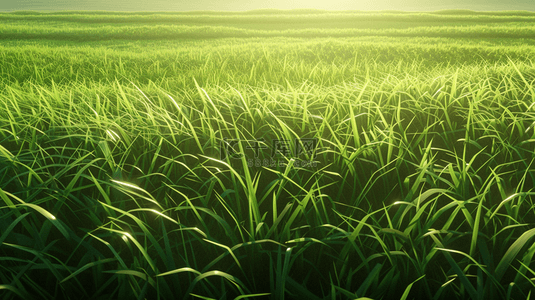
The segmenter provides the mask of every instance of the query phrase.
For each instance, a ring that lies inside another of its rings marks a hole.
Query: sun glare
[[[0,1],[0,279],[1,298],[72,299],[183,299],[256,298],[268,295],[275,299],[433,299],[440,300],[528,298],[533,290],[535,221],[534,132],[534,0],[486,1],[471,4],[461,0],[216,0]]]
[[[322,0],[309,0],[311,1],[303,0],[285,1],[277,0],[279,1],[267,2],[266,4],[271,6],[268,8],[289,9],[314,9],[337,10],[343,10],[354,9],[356,8],[355,1],[341,0],[334,0],[330,1]]]

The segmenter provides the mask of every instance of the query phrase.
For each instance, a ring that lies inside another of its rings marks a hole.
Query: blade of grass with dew
[[[75,277],[82,272],[86,270],[94,267],[100,264],[104,264],[110,262],[116,261],[116,258],[108,258],[106,259],[101,260],[94,262],[88,263],[75,271],[68,276],[63,279],[60,283],[66,282],[68,280]]]
[[[468,293],[471,299],[476,300],[480,298],[476,290],[468,279],[466,275],[448,251],[442,251],[448,262],[452,268],[457,275],[463,285],[463,287]],[[429,235],[437,245],[441,249],[446,249],[440,241],[434,234],[435,233],[430,232]]]
[[[150,284],[151,286],[156,287],[156,283],[153,278],[150,277],[146,274],[139,271],[131,270],[114,270],[112,271],[104,271],[104,273],[109,273],[113,274],[124,275],[135,276],[142,279]]]
[[[190,295],[193,289],[198,282],[208,277],[215,276],[223,278],[234,285],[242,295],[246,292],[249,293],[249,292],[243,283],[236,277],[224,272],[215,270],[203,273],[199,275],[192,281],[188,290],[185,295]]]
[[[522,234],[508,249],[504,255],[499,262],[494,272],[496,280],[499,281],[501,280],[507,269],[509,267],[516,256],[520,251],[525,244],[535,235],[535,229],[530,229]]]
[[[409,295],[411,289],[414,284],[424,277],[426,276],[424,275],[422,275],[422,276],[414,281],[410,284],[408,285],[400,299],[401,300],[406,300]]]

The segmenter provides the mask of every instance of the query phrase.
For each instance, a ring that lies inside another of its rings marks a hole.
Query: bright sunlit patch
[[[111,180],[111,181],[119,184],[122,185],[136,189],[141,189],[135,185],[128,183],[115,180]]]
[[[132,239],[132,237],[130,233],[126,232],[124,234],[123,232],[122,239],[126,242],[128,242],[129,239]]]
[[[355,1],[347,0],[332,0],[328,1],[322,0],[294,0],[286,1],[279,0],[275,1],[270,1],[270,7],[280,9],[315,9],[338,10],[355,9]]]
[[[12,153],[1,145],[0,146],[0,155],[3,157],[7,158],[9,161],[13,161],[15,157]]]
[[[99,116],[97,112],[97,111],[90,107],[89,107],[93,112],[96,116],[98,119]]]
[[[111,139],[115,142],[120,139],[119,135],[113,131],[111,130],[106,130],[106,132]]]

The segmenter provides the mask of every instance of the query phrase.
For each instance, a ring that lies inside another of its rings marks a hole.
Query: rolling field
[[[535,12],[440,11],[435,13],[287,11],[262,10],[241,13],[207,12],[184,13],[28,12],[0,13],[0,298],[5,299],[451,299],[529,299],[535,289],[535,63]]]

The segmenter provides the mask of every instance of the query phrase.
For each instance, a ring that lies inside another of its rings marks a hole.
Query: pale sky
[[[97,10],[120,11],[177,11],[210,10],[240,11],[267,8],[287,9],[302,8],[311,8],[333,10],[389,10],[424,11],[446,9],[500,10],[526,10],[535,11],[535,0],[432,0],[269,0],[265,1],[259,0],[229,0],[225,1],[217,0],[43,0],[39,1],[33,0],[0,0],[0,11],[29,10]]]

